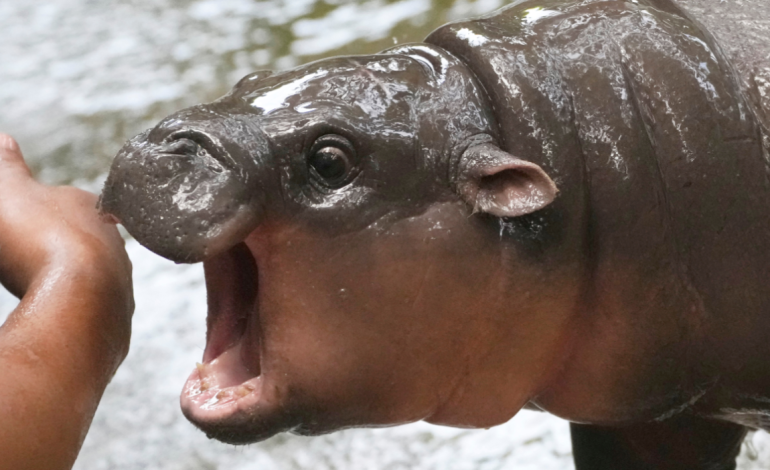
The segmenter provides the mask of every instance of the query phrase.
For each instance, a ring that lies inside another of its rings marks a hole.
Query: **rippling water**
[[[444,22],[491,11],[501,5],[502,0],[439,0],[361,1],[134,0],[130,1],[58,0],[0,0],[0,130],[16,135],[38,175],[47,182],[74,182],[95,188],[122,142],[179,108],[215,98],[225,93],[243,74],[262,68],[286,68],[328,55],[370,53],[398,43],[418,41]],[[491,469],[562,470],[572,468],[567,424],[544,414],[524,412],[505,425],[486,431],[468,431],[418,424],[379,430],[352,430],[312,439],[283,435],[254,446],[234,448],[207,439],[182,418],[177,404],[179,391],[194,362],[201,357],[204,340],[205,296],[201,266],[175,266],[129,241],[128,248],[134,264],[137,305],[131,353],[107,391],[75,468],[80,469],[329,469]],[[765,434],[757,434],[754,448],[745,447],[741,459],[741,469],[766,468],[761,462],[770,462],[770,442]],[[6,293],[0,292],[0,322],[16,302]]]

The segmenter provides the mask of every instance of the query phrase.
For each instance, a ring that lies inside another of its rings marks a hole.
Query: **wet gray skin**
[[[402,46],[373,55],[326,59],[285,72],[248,75],[220,100],[181,111],[128,143],[116,158],[101,199],[102,210],[116,218],[146,247],[177,262],[204,261],[209,299],[207,348],[181,395],[183,412],[208,435],[233,443],[252,442],[285,430],[311,435],[351,426],[395,424],[419,420],[458,426],[486,427],[504,422],[526,405],[581,423],[572,426],[577,468],[730,468],[747,427],[769,428],[770,294],[764,285],[770,276],[770,190],[761,62],[741,62],[738,75],[711,35],[665,0],[521,2],[487,17],[445,25],[419,45]]]
[[[401,206],[405,212],[419,212],[423,209],[403,200],[403,194],[412,193],[416,199],[432,199],[446,191],[450,167],[469,144],[490,141],[495,124],[472,74],[454,58],[436,48],[412,46],[381,55],[328,59],[283,73],[257,72],[242,79],[228,95],[210,104],[189,108],[171,116],[146,133],[136,137],[123,148],[116,159],[102,199],[102,208],[118,217],[144,245],[163,256],[179,262],[197,262],[245,238],[274,207],[290,218],[301,212],[311,223],[328,225],[331,217],[339,230],[356,230]],[[343,173],[326,178],[319,176],[319,166],[308,165],[308,156],[327,147],[345,152]],[[400,173],[405,164],[412,165],[421,162],[407,178]],[[370,165],[377,174],[370,176],[362,167]],[[378,136],[376,145],[365,136]],[[163,220],[162,227],[149,220]],[[442,158],[454,151],[454,159]],[[426,186],[424,180],[437,180]]]

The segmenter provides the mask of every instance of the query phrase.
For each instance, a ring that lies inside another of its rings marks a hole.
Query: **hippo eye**
[[[339,136],[325,136],[317,140],[312,149],[308,162],[311,172],[320,179],[325,186],[336,188],[340,187],[349,182],[353,167],[352,156],[353,158],[353,148],[349,141]]]

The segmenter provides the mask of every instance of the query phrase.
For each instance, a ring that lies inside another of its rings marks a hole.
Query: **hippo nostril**
[[[182,129],[171,134],[166,138],[162,147],[162,152],[167,154],[176,155],[196,156],[205,162],[208,161],[208,166],[219,172],[229,168],[233,168],[234,164],[229,154],[217,139],[203,132],[192,129]]]
[[[163,146],[162,152],[167,154],[190,155],[196,155],[201,149],[199,145],[195,142],[189,139],[183,138],[184,139],[175,140]]]

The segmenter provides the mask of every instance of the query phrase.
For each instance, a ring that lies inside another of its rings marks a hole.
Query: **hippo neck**
[[[534,2],[520,2],[490,17],[446,25],[425,39],[455,55],[474,72],[490,99],[498,122],[501,148],[540,165],[559,185],[560,198],[542,214],[548,253],[539,261],[555,270],[572,269],[572,274],[583,281],[574,313],[578,327],[567,342],[573,346],[555,385],[538,399],[543,408],[574,420],[615,422],[664,416],[691,405],[712,388],[723,368],[738,369],[732,359],[769,349],[767,333],[735,326],[734,311],[748,312],[755,324],[766,324],[761,315],[770,308],[770,295],[742,298],[738,292],[764,292],[763,280],[769,277],[770,254],[750,248],[770,230],[768,187],[760,126],[731,67],[711,37],[688,19],[646,3],[617,2],[603,2],[603,21],[586,21],[559,40],[554,28],[551,45],[538,42],[549,26],[547,20],[523,21]],[[676,27],[698,32],[697,47],[671,43],[673,51],[705,61],[712,71],[705,88],[696,79],[683,84],[679,78],[691,76],[687,62],[669,56],[664,67],[654,53],[655,43],[634,45],[640,53],[622,63],[618,51],[600,43],[610,33],[620,45],[633,31],[640,8],[670,35],[655,39],[684,38]],[[550,5],[544,16],[592,15],[592,2],[561,2]],[[599,34],[579,34],[596,25],[606,28]],[[576,65],[569,54],[594,60]],[[665,102],[653,100],[655,92],[667,95]],[[710,49],[701,57],[696,55],[704,43]],[[740,177],[725,180],[737,170]],[[595,382],[586,387],[586,376]],[[708,93],[713,89],[722,101]],[[652,90],[650,83],[664,87]]]

